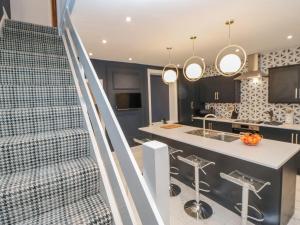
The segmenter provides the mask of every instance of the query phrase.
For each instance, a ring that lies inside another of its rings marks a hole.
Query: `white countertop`
[[[272,140],[264,139],[256,146],[247,146],[238,140],[231,142],[225,142],[208,138],[203,137],[185,133],[186,132],[200,128],[188,126],[183,126],[179,128],[169,129],[160,128],[160,126],[151,126],[140,128],[140,130],[149,133],[153,134],[170,139],[174,140],[218,153],[233,157],[264,166],[274,169],[278,169],[286,163],[290,159],[297,154],[300,149],[300,145],[276,141]]]
[[[299,130],[300,132],[300,124],[285,124],[285,123],[281,125],[275,126],[277,125],[270,125],[261,123],[259,124],[248,123],[236,122],[236,119],[220,118],[206,118],[206,121],[214,121],[230,123],[245,124],[260,126],[267,127],[282,129],[297,130]],[[202,117],[193,117],[194,120],[201,120],[204,118]]]

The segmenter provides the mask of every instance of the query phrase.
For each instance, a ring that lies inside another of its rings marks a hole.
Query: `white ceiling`
[[[173,46],[173,62],[182,65],[185,59],[192,54],[192,42],[188,39],[192,35],[199,36],[196,45],[197,54],[205,58],[208,64],[212,63],[218,51],[227,44],[228,31],[223,22],[229,18],[235,18],[235,23],[232,28],[232,41],[243,46],[248,54],[300,45],[300,0],[83,0],[78,0],[73,13],[73,19],[88,51],[93,53],[93,58],[128,62],[129,57],[133,58],[132,62],[153,65],[162,65],[168,62],[167,46]],[[124,22],[127,16],[133,17],[131,23]],[[286,36],[291,34],[295,37],[288,41]],[[108,40],[106,46],[101,43],[102,39]]]

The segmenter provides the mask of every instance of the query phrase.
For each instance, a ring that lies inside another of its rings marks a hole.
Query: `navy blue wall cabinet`
[[[286,66],[273,68],[269,69],[269,102],[272,103],[300,103],[300,65],[293,65],[289,66]]]
[[[198,96],[198,101],[204,103],[239,103],[240,101],[240,84],[241,82],[237,80],[234,80],[238,75],[237,76],[229,77],[220,76],[208,77],[200,79],[199,81],[195,83],[196,85],[196,90],[195,91]]]

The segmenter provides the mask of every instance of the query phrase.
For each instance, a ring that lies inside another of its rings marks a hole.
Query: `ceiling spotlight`
[[[287,39],[289,39],[289,40],[293,38],[293,35],[289,35],[288,34]]]
[[[241,72],[245,65],[247,60],[247,56],[245,51],[241,46],[237,45],[231,44],[231,26],[234,22],[235,21],[231,19],[225,22],[228,27],[228,40],[228,45],[223,48],[218,54],[215,61],[215,65],[216,69],[221,75],[229,77],[237,74]]]
[[[107,42],[107,40],[103,39],[102,42],[102,44],[106,44]]]
[[[131,57],[127,60],[132,61],[132,58]]]
[[[126,17],[126,22],[131,22],[132,20],[132,18],[130,17]]]
[[[89,56],[93,56],[93,52],[92,54],[90,51]]]
[[[180,67],[180,64],[177,64],[177,67]]]

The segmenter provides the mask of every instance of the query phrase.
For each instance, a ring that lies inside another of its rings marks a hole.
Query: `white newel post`
[[[151,141],[143,144],[143,161],[144,165],[143,174],[144,178],[155,201],[157,205],[159,212],[161,216],[164,221],[165,225],[169,225],[170,217],[170,207],[169,203],[170,199],[169,194],[169,176],[170,176],[169,172],[170,168],[168,147],[167,145],[157,141]]]

